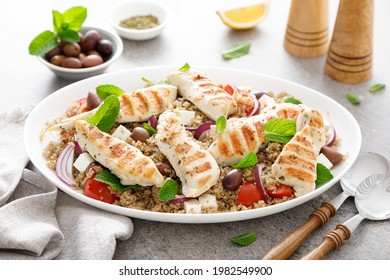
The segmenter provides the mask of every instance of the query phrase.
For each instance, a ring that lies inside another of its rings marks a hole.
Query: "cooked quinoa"
[[[109,186],[111,192],[116,194],[117,199],[113,204],[123,207],[157,212],[178,213],[185,213],[184,207],[184,203],[172,203],[161,201],[159,197],[160,188],[154,186],[150,187],[142,187],[138,190],[128,189],[122,192],[119,192]],[[205,193],[214,195],[217,201],[218,209],[208,209],[202,210],[202,213],[211,213],[241,211],[245,210],[265,207],[268,205],[278,204],[295,198],[295,196],[279,198],[269,198],[268,204],[261,200],[250,207],[246,207],[242,205],[237,205],[237,199],[241,186],[236,190],[233,191],[225,189],[222,185],[222,180],[227,173],[234,168],[229,166],[225,167],[220,166],[220,174],[218,182]],[[283,144],[270,142],[258,152],[264,157],[265,168],[263,170],[262,175],[263,185],[270,191],[274,190],[277,183],[276,179],[272,177],[271,170],[271,166],[276,160],[283,148]],[[154,134],[146,142],[136,141],[130,137],[127,138],[126,142],[138,148],[143,154],[151,159],[154,163],[169,162],[164,155],[158,148]],[[68,143],[74,143],[74,138],[75,130],[73,129],[61,134],[61,144],[55,147],[50,147],[43,151],[48,167],[55,170],[56,165],[56,161],[60,153]],[[199,111],[197,107],[190,102],[179,97],[173,103],[174,109],[180,109],[196,112],[195,117],[189,126],[196,127],[211,120],[206,115]],[[95,161],[88,167],[86,171],[80,173],[77,169],[73,167],[73,175],[75,182],[74,189],[82,189],[87,179],[98,173],[105,168]],[[75,114],[79,108],[76,102],[66,111],[65,115],[47,124],[46,128],[57,123],[61,120]],[[243,168],[243,182],[248,181],[255,181],[254,174],[254,167]],[[194,140],[206,149],[212,144],[213,140],[208,131],[202,141]],[[276,102],[280,102],[289,95],[283,92],[275,96],[271,91],[268,95],[273,96]],[[142,127],[143,123],[141,122],[121,124],[131,131],[136,127]],[[239,117],[246,116],[245,112],[238,110],[232,117]],[[244,104],[251,101],[251,98],[246,97],[238,101]],[[110,130],[111,135],[119,125],[117,122]],[[169,176],[180,182],[180,181],[173,171]],[[188,131],[188,136],[193,137],[192,133]],[[339,145],[339,138],[334,144]]]

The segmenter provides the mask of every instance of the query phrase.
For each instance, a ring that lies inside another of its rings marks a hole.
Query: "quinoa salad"
[[[253,89],[249,86],[221,83],[187,65],[167,75],[161,82],[155,83],[141,77],[146,85],[141,89],[122,89],[110,84],[101,85],[93,89],[83,98],[73,102],[62,116],[49,121],[41,133],[42,151],[49,168],[53,169],[61,180],[76,190],[93,199],[123,207],[149,211],[171,213],[201,214],[241,211],[265,207],[284,202],[309,193],[332,179],[332,168],[345,158],[338,150],[341,139],[337,136],[333,125],[324,119],[319,111],[306,105],[287,92],[266,92],[262,89]]]

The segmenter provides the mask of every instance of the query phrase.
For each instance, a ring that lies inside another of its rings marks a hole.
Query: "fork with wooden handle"
[[[371,152],[367,152],[359,156],[351,169],[341,178],[340,182],[343,192],[334,198],[329,202],[324,202],[321,207],[315,210],[310,216],[307,222],[273,247],[262,259],[266,260],[287,259],[291,256],[311,233],[316,229],[322,226],[328,222],[329,218],[335,215],[337,210],[349,196],[354,196],[358,185],[366,178],[375,174],[386,174],[386,176],[390,176],[390,163],[385,157],[379,154]]]
[[[328,222],[329,218],[335,215],[337,210],[348,196],[344,191],[330,202],[324,202],[321,207],[317,208],[310,216],[306,223],[293,232],[274,246],[262,259],[265,260],[279,260],[288,259],[300,246],[309,235],[316,229],[320,227]]]

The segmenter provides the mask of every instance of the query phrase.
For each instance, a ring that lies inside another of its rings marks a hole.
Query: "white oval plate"
[[[281,79],[252,72],[240,70],[210,67],[192,67],[206,72],[212,80],[233,85],[249,85],[253,90],[278,92],[285,91],[299,99],[305,104],[321,111],[325,118],[334,125],[338,135],[342,138],[340,151],[348,155],[347,159],[332,170],[334,179],[310,193],[283,203],[262,208],[244,211],[210,214],[179,214],[154,212],[127,208],[105,203],[86,197],[80,192],[73,189],[61,181],[57,176],[55,172],[47,167],[46,161],[41,152],[40,132],[46,122],[50,121],[63,114],[73,101],[86,96],[89,91],[94,91],[97,86],[103,84],[113,84],[127,90],[131,90],[143,87],[144,83],[140,78],[145,77],[152,81],[158,81],[165,80],[169,72],[177,70],[177,66],[163,66],[159,67],[140,68],[104,74],[90,78],[74,83],[55,92],[44,99],[33,109],[25,123],[24,140],[28,154],[32,162],[45,177],[69,195],[81,201],[101,209],[135,218],[165,222],[184,223],[213,223],[228,222],[251,219],[274,214],[302,204],[316,197],[333,186],[354,163],[360,151],[361,143],[361,133],[359,125],[350,112],[332,99],[314,90],[292,82]]]

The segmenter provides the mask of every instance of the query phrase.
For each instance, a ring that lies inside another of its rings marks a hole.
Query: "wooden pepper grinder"
[[[285,34],[284,47],[290,54],[301,57],[315,57],[320,56],[326,53],[328,49],[328,0],[292,0],[290,10],[288,22]]]
[[[340,0],[338,12],[332,38],[328,52],[325,68],[325,73],[337,81],[350,84],[363,82],[371,78],[372,74],[373,26],[373,0]]]

